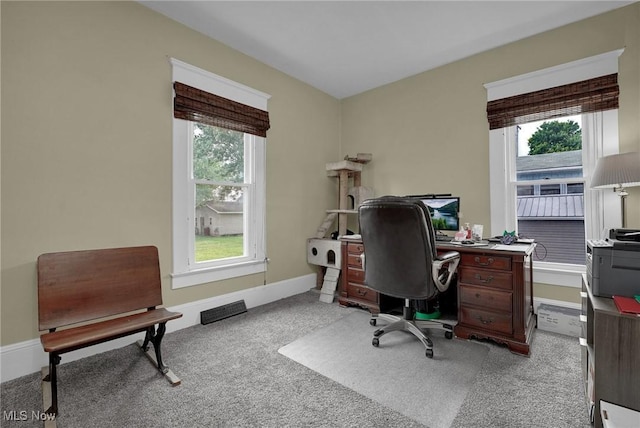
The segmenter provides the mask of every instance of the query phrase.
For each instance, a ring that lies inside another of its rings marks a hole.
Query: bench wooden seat
[[[162,295],[158,254],[156,246],[77,251],[44,254],[38,257],[38,300],[39,330],[44,332],[40,337],[45,352],[49,353],[49,370],[44,380],[51,383],[51,407],[45,412],[54,415],[58,414],[56,367],[60,362],[62,354],[140,332],[145,332],[145,340],[139,344],[146,355],[155,363],[158,369],[175,385],[181,382],[163,363],[161,353],[161,342],[166,330],[166,322],[179,318],[183,314],[162,308]],[[149,353],[149,343],[153,344],[155,357]]]
[[[136,333],[146,331],[148,327],[181,317],[182,314],[169,311],[164,308],[157,308],[157,309],[100,322],[69,329],[56,331],[42,336],[41,341],[45,352],[52,352],[61,353],[68,352]]]

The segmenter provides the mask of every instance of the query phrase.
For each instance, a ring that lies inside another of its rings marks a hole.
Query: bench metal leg
[[[159,323],[157,331],[156,331],[154,326],[149,327],[146,332],[145,338],[143,343],[141,346],[146,353],[149,349],[149,342],[153,343],[156,356],[156,362],[158,370],[162,373],[165,374],[168,369],[162,362],[161,349],[161,342],[166,330],[166,323]]]
[[[42,398],[43,408],[46,409],[50,408],[52,403],[51,392],[51,385],[49,381],[49,366],[47,365],[41,368],[42,381],[41,382],[42,394]],[[44,421],[44,428],[56,428],[57,426],[56,421],[57,415],[48,413],[44,413],[38,418]]]
[[[166,366],[164,364],[162,360],[161,347],[161,343],[166,330],[166,322],[158,324],[157,332],[154,326],[149,327],[146,332],[144,342],[138,341],[142,349],[150,360],[154,363],[160,372],[175,386],[180,384],[181,380],[175,376],[175,374]],[[149,342],[153,343],[155,355],[150,352],[149,347]]]
[[[143,350],[143,351],[147,352],[151,338],[155,333],[155,326],[151,326],[147,328],[145,336],[144,342],[140,345]]]
[[[164,375],[169,369],[163,364],[161,354],[161,342],[166,330],[166,323],[159,323],[156,333],[151,339],[152,343],[153,343],[157,361],[158,368]]]
[[[49,353],[49,367],[48,374],[42,380],[50,383],[51,395],[51,406],[44,412],[51,415],[57,415],[58,411],[57,382],[57,365],[61,362],[61,357],[58,355],[53,353]]]

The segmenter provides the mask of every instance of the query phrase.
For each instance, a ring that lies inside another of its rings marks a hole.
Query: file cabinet
[[[361,240],[343,240],[341,244],[342,252],[342,268],[338,299],[340,305],[347,306],[359,306],[369,310],[373,315],[381,312],[388,312],[397,307],[402,307],[403,300],[380,294],[364,285],[365,274],[363,264],[363,259],[364,247]]]
[[[453,250],[461,253],[461,259],[458,269],[458,324],[453,328],[457,337],[473,339],[488,339],[507,346],[514,353],[529,355],[532,335],[536,324],[533,309],[532,282],[532,268],[531,257],[535,244],[527,246],[514,246],[509,249],[495,249],[491,246],[487,247],[463,247],[444,244],[438,246],[439,250]]]
[[[582,276],[582,334],[580,339],[582,356],[581,360],[585,394],[591,420],[597,428],[604,427],[601,415],[601,400],[640,412],[640,317],[620,313],[612,299],[593,295],[588,283],[586,275]]]

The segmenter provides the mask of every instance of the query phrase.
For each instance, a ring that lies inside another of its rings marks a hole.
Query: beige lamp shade
[[[621,205],[621,223],[623,228],[627,228],[626,213],[626,198],[628,194],[624,187],[640,186],[640,152],[630,152],[606,156],[598,159],[591,183],[591,188],[612,188],[617,192],[620,197]]]
[[[631,152],[606,156],[598,159],[591,181],[591,188],[610,188],[631,187],[640,185],[640,152]]]

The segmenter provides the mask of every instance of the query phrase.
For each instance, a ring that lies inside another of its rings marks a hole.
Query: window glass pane
[[[534,186],[532,185],[518,185],[517,188],[517,195],[520,196],[526,196],[533,195],[534,193]]]
[[[243,256],[244,252],[244,192],[241,186],[227,186],[196,184],[195,229],[195,261],[199,262]]]
[[[517,200],[517,214],[518,234],[523,237],[534,238],[539,245],[537,254],[545,256],[542,261],[585,265],[585,235],[583,183],[572,183],[568,180],[558,183],[557,180],[582,178],[582,133],[580,115],[526,124],[517,127],[517,156],[516,160]],[[531,180],[555,180],[553,184],[525,184]]]
[[[225,129],[196,122],[193,127],[193,174],[195,179],[221,182],[242,183],[244,179],[244,133]]]
[[[584,183],[570,183],[568,184],[567,185],[567,193],[570,194],[583,194],[584,192]]]
[[[540,188],[540,195],[556,194],[560,194],[560,184],[553,184],[551,185],[541,185]]]
[[[552,120],[528,123],[516,127],[517,151],[516,168],[518,181],[565,178],[582,177],[582,143],[581,116],[571,116]]]

